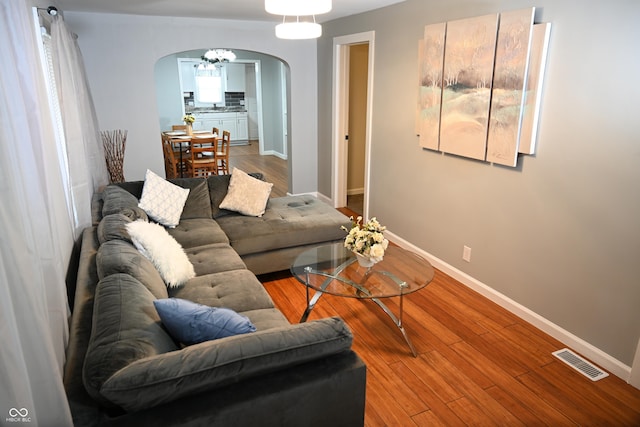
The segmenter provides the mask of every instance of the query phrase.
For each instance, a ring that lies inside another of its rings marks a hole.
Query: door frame
[[[370,185],[370,161],[372,120],[374,56],[375,50],[374,44],[375,38],[375,31],[370,31],[345,36],[335,37],[333,41],[333,94],[332,145],[333,158],[332,165],[332,200],[334,208],[346,206],[347,198],[347,169],[348,143],[345,137],[348,133],[349,95],[349,45],[369,43],[366,120],[365,143],[365,167],[363,217],[367,219]]]
[[[257,106],[258,131],[259,149],[259,153],[262,154],[263,150],[264,133],[263,128],[262,93],[261,63],[259,59],[237,59],[232,62],[238,63],[242,63],[254,66],[255,74],[256,100]],[[247,110],[247,120],[248,118],[248,108]]]

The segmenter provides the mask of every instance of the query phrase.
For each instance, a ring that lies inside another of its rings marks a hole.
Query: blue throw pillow
[[[174,339],[184,344],[189,345],[216,339],[256,331],[255,327],[248,318],[228,308],[216,308],[177,298],[154,300],[155,307],[163,324]]]

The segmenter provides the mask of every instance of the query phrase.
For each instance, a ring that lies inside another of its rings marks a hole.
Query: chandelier
[[[315,21],[315,15],[326,13],[330,11],[332,7],[332,0],[309,0],[305,1],[295,0],[265,0],[265,10],[270,13],[283,16],[283,22],[275,27],[276,37],[283,39],[308,39],[321,37],[322,32],[322,26]],[[287,21],[287,17],[295,17],[294,21]]]
[[[233,51],[225,49],[210,49],[201,56],[201,60],[213,64],[233,61],[237,58]]]

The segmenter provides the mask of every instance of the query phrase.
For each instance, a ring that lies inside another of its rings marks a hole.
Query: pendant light
[[[316,23],[314,17],[313,22],[304,21],[298,16],[294,22],[286,22],[286,17],[284,17],[283,22],[277,25],[275,31],[277,37],[283,39],[295,39],[299,40],[316,38],[320,37],[322,33],[322,29],[321,25]]]
[[[283,39],[309,39],[321,37],[322,32],[322,26],[315,21],[315,15],[329,12],[332,7],[332,0],[265,0],[265,10],[270,13],[283,16],[283,22],[275,27],[276,37]],[[295,21],[287,22],[287,17],[295,17]]]
[[[332,8],[332,0],[265,0],[265,10],[269,13],[277,15],[292,16],[301,16],[318,15],[328,13]]]

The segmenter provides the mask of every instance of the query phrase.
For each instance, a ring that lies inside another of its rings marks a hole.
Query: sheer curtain
[[[68,162],[59,155],[65,150],[57,150],[44,76],[40,61],[32,11],[26,0],[0,0],[0,128],[0,419],[0,424],[9,423],[11,418],[28,421],[32,426],[72,426],[72,421],[62,382],[65,347],[68,336],[68,311],[65,276],[77,231],[90,221],[89,198],[93,188],[106,179],[90,172],[96,166],[76,157],[76,147],[66,146]],[[81,156],[102,164],[104,170],[104,158],[97,159],[99,148],[85,149]],[[91,139],[95,145],[99,137],[82,137],[70,130],[71,141],[82,140],[84,147]],[[83,102],[66,97],[65,104],[77,104],[76,109],[88,108]],[[66,194],[73,190],[68,205]],[[68,173],[62,171],[69,162]]]
[[[73,215],[75,238],[79,237],[82,230],[91,223],[90,199],[94,191],[100,186],[108,183],[108,174],[93,102],[89,89],[81,53],[76,41],[76,37],[67,26],[62,16],[59,14],[54,16],[51,26],[51,52],[55,81],[57,87],[64,132],[64,144],[68,171],[65,181],[69,198],[70,211]]]

